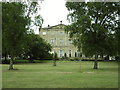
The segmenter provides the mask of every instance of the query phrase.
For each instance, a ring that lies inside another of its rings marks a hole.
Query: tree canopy
[[[29,56],[29,59],[33,61],[33,60],[38,59],[45,59],[52,58],[51,54],[48,52],[50,52],[52,47],[50,47],[52,46],[48,43],[38,35],[32,34],[28,34],[26,39],[27,43],[26,41],[26,47],[24,51],[24,56],[27,57]]]
[[[37,35],[34,34],[34,30],[32,29],[32,25],[38,26],[41,27],[43,21],[40,15],[40,14],[37,13],[38,9],[38,3],[36,2],[23,3],[21,2],[2,2],[2,21],[3,19],[2,26],[2,41],[3,41],[2,45],[3,57],[5,54],[5,56],[9,55],[11,56],[9,70],[13,69],[13,60],[17,57],[21,55],[26,54],[30,56],[32,57],[30,58],[41,57],[47,55],[51,49],[51,46],[48,44],[41,38]],[[34,20],[31,18],[33,18],[32,15],[34,16]]]
[[[2,13],[3,11],[2,15],[3,13],[2,18],[3,22],[2,23],[2,32],[3,36],[2,38],[3,44],[2,42],[3,53],[6,52],[10,54],[11,56],[11,64],[9,69],[13,69],[12,64],[13,62],[12,61],[16,55],[17,55],[22,52],[22,49],[23,43],[22,43],[27,32],[26,24],[27,26],[29,19],[28,21],[27,17],[24,16],[25,11],[24,9],[25,7],[26,6],[20,3],[17,3],[13,2],[11,3],[2,3]]]
[[[68,14],[68,20],[73,23],[72,24],[67,26],[65,30],[70,33],[70,37],[74,38],[74,43],[80,50],[81,48],[82,53],[86,55],[99,55],[97,54],[102,55],[100,54],[116,55],[116,50],[117,50],[116,46],[119,44],[116,44],[115,33],[119,31],[118,29],[117,29],[119,25],[118,24],[118,16],[120,11],[119,6],[120,4],[117,2],[87,2],[89,3],[81,2],[68,2],[67,1],[66,6],[70,12],[69,16]],[[118,35],[117,33],[117,37],[120,37]]]
[[[116,32],[119,30],[119,23],[118,25],[119,20],[118,19],[120,10],[119,7],[120,6],[119,2],[86,2],[88,3],[82,2],[67,2],[66,5],[67,9],[71,12],[70,13],[68,16],[68,21],[69,19],[72,23],[72,24],[67,26],[65,29],[70,35],[70,37],[74,39],[74,43],[83,54],[87,56],[95,56],[94,69],[97,69],[98,67],[97,58],[98,60],[98,55],[102,55],[100,56],[106,55],[110,55],[114,56],[118,55],[119,50],[117,50],[118,48],[118,40],[116,43],[116,39],[117,41],[119,36],[120,37]],[[116,33],[116,36],[115,34]]]
[[[28,21],[29,20],[25,17],[24,16],[24,5],[20,3],[2,3],[2,13],[3,11],[2,15],[3,13],[2,17],[3,21],[2,25],[3,27],[2,26],[3,34],[3,49],[5,49],[6,47],[6,49],[9,53],[14,55],[18,53],[19,53],[22,43],[20,42],[22,42],[25,35],[26,35],[27,30],[28,29],[24,27],[27,25]]]

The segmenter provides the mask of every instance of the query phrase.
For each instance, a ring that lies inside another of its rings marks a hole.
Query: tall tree
[[[115,48],[114,41],[115,43],[114,35],[114,31],[118,26],[117,19],[119,11],[119,3],[117,2],[87,2],[89,3],[81,2],[68,2],[67,1],[66,6],[70,12],[69,16],[68,14],[68,18],[72,23],[72,24],[67,26],[65,29],[68,33],[69,31],[70,37],[72,37],[74,39],[74,43],[80,50],[81,48],[82,53],[88,56],[91,55],[95,55],[94,69],[96,69],[98,68],[98,64],[97,61],[98,55],[109,54],[115,55]],[[109,52],[112,51],[111,53]]]
[[[28,0],[25,2],[2,2],[2,8],[3,16],[2,14],[3,24],[2,22],[3,36],[2,40],[3,42],[2,44],[3,48],[2,46],[3,54],[5,55],[9,54],[11,57],[9,69],[11,69],[9,70],[13,69],[13,61],[15,57],[22,53],[25,49],[26,45],[26,41],[25,41],[27,37],[26,37],[28,33],[34,33],[33,28],[32,30],[33,25],[41,27],[43,20],[38,12],[39,6],[38,2],[32,2]]]
[[[120,60],[120,47],[119,49],[120,43],[120,20],[117,22],[119,23],[118,26],[119,24],[118,28],[115,29],[115,34],[116,46],[115,44],[116,48],[116,54],[117,60]],[[119,13],[119,15],[120,15],[120,14]]]
[[[28,34],[27,37],[27,46],[24,51],[24,56],[28,57],[29,55],[29,59],[32,61],[36,59],[48,59],[46,58],[51,56],[52,55],[48,52],[50,52],[52,47],[51,46],[49,43],[45,42],[44,38],[43,40],[39,35],[32,34]]]
[[[10,63],[9,70],[13,69],[13,61],[15,57],[16,56],[20,53],[22,52],[22,45],[23,45],[22,41],[23,41],[27,31],[26,24],[27,26],[28,21],[27,17],[24,16],[24,10],[25,6],[23,4],[19,3],[11,2],[13,3],[2,3],[2,18],[3,22],[2,23],[2,28],[3,32],[2,30],[3,36],[2,40],[3,42],[2,44],[3,48],[2,46],[3,52],[7,53],[5,52],[8,52],[10,54],[11,58]]]

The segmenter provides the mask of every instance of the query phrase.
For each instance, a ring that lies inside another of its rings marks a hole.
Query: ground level
[[[14,67],[16,70],[9,71],[8,69],[8,65],[6,64],[2,65],[2,79],[3,85],[2,83],[3,88],[117,88],[118,86],[118,63],[116,62],[109,62],[102,61],[104,62],[99,62],[99,68],[98,70],[94,70],[93,67],[93,62],[91,61],[59,61],[57,62],[57,66],[53,66],[53,64],[51,60],[50,62],[44,63],[38,63],[28,64],[30,63],[24,64],[15,64]]]

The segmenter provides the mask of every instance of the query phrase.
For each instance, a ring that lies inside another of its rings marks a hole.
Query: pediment
[[[43,28],[41,28],[47,30],[52,29],[64,29],[66,25],[62,24],[57,24],[59,25],[51,26]]]
[[[53,26],[52,25],[51,29],[60,29],[65,27],[67,25],[61,24]]]

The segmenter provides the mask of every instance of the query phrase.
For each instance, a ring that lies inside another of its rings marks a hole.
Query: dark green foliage
[[[22,56],[22,57],[26,58],[28,57],[24,57],[26,55],[23,55],[29,53],[31,56],[31,58],[35,58],[36,56],[38,59],[39,54],[41,56],[47,55],[49,57],[53,57],[46,51],[50,51],[50,45],[48,45],[42,38],[38,38],[40,37],[35,35],[29,35],[34,33],[32,29],[31,30],[31,26],[33,23],[34,22],[35,26],[37,26],[41,27],[42,21],[43,21],[40,15],[36,14],[38,10],[38,3],[36,2],[23,3],[19,2],[3,2],[2,5],[2,31],[3,29],[2,34],[2,51],[3,57],[5,57],[9,55],[11,56],[10,62],[10,66],[9,69],[13,69],[13,61],[17,58]],[[36,21],[32,21],[31,16],[31,14],[35,14],[36,17],[33,17],[36,19],[34,20]],[[40,54],[39,52],[44,52]],[[37,50],[41,50],[42,51],[37,51]],[[29,51],[32,50],[31,52]],[[47,52],[46,54],[44,53]],[[31,39],[32,38],[34,39]],[[43,46],[44,45],[46,46]],[[40,47],[41,46],[43,47]],[[43,49],[40,49],[41,48]],[[43,50],[44,49],[46,50]]]
[[[118,22],[119,27],[118,25],[118,28],[115,29],[115,33],[116,45],[117,55],[116,56],[120,58],[120,19]]]
[[[82,52],[85,54],[89,55],[100,54],[104,54],[115,55],[115,47],[116,43],[115,42],[114,35],[112,34],[114,30],[118,27],[118,20],[116,20],[116,17],[118,17],[119,7],[118,1],[117,3],[107,2],[92,2],[86,3],[82,2],[68,2],[67,1],[66,6],[70,12],[71,10],[72,12],[72,13],[68,15],[69,21],[70,19],[72,23],[73,22],[71,25],[67,26],[65,30],[70,33],[70,37],[74,38],[74,44],[78,46],[78,48],[82,48]]]
[[[11,54],[15,54],[13,55],[20,53],[21,49],[20,48],[22,44],[21,42],[23,41],[26,31],[27,31],[25,27],[27,23],[27,21],[26,17],[23,16],[24,10],[24,5],[20,3],[2,3],[2,13],[3,11],[2,19],[3,23],[2,21],[2,30],[3,30],[2,32],[3,36],[2,34],[3,38],[2,36],[3,41],[2,39],[3,43],[2,42],[3,46],[2,44],[3,48],[3,52],[6,51],[10,53]],[[7,50],[4,50],[5,49]]]
[[[54,54],[54,59],[58,59],[58,56],[56,52]]]
[[[27,40],[26,44],[27,44],[25,49],[24,52],[24,58],[25,56],[27,60],[28,57],[28,55],[30,60],[41,59],[45,59],[52,58],[52,55],[48,52],[50,52],[52,47],[51,46],[49,43],[45,42],[44,38],[43,40],[39,35],[32,34],[28,34],[27,37],[26,42]]]
[[[70,35],[70,37],[74,39],[74,43],[82,53],[88,56],[99,55],[109,55],[114,56],[112,55],[117,55],[119,51],[118,46],[117,48],[115,47],[119,45],[115,41],[120,42],[116,39],[120,38],[120,37],[117,33],[115,37],[115,32],[118,32],[119,23],[118,22],[118,17],[120,10],[119,8],[120,4],[117,2],[90,2],[86,3],[82,2],[68,2],[67,1],[66,6],[71,13],[68,16],[68,20],[71,20],[72,24],[67,26],[65,29],[67,33],[68,31]],[[96,57],[95,59],[97,59]],[[96,66],[95,67],[96,69]]]
[[[79,61],[81,59],[77,57],[74,58],[75,61]]]
[[[22,43],[26,34],[27,30],[26,26],[28,22],[27,16],[26,18],[24,15],[24,10],[25,6],[24,5],[20,3],[16,3],[12,2],[13,3],[2,3],[2,42],[3,40],[2,45],[2,49],[3,55],[7,55],[9,54],[11,56],[10,65],[9,69],[13,69],[13,64],[14,56],[15,58],[18,54],[22,53],[22,49],[23,43]]]

